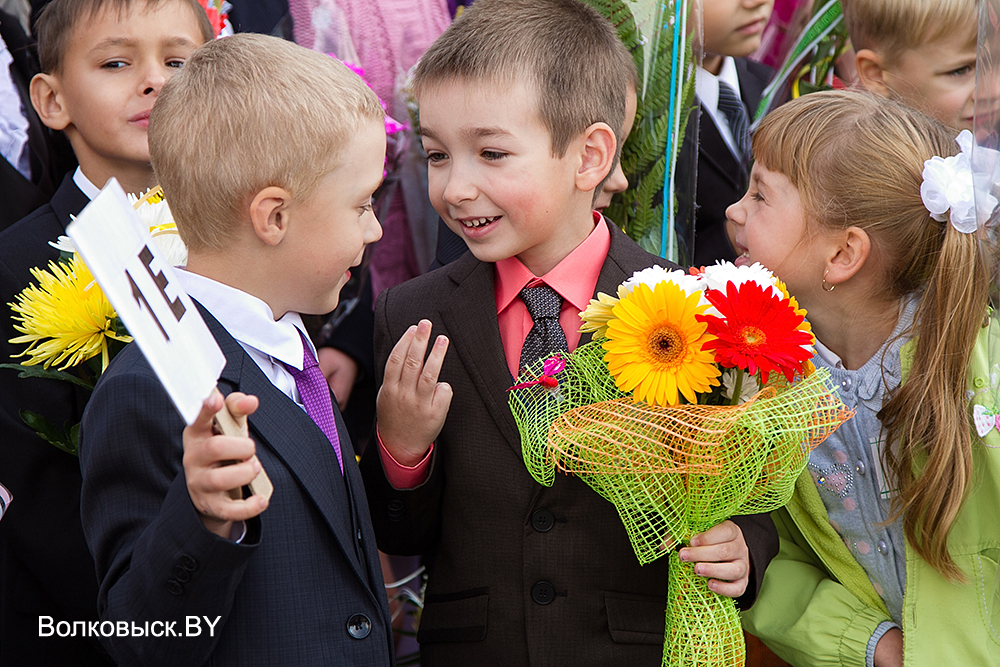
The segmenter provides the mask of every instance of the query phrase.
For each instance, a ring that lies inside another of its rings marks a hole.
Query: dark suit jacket
[[[76,163],[67,139],[61,132],[53,132],[42,124],[30,101],[29,86],[31,79],[39,70],[34,42],[25,35],[17,19],[0,10],[0,36],[10,51],[13,59],[10,72],[28,122],[28,144],[31,178],[27,178],[6,160],[0,160],[0,230],[5,229],[50,200],[64,175],[74,168]]]
[[[419,632],[423,665],[553,665],[660,665],[664,638],[667,558],[640,568],[617,510],[575,476],[558,475],[551,489],[535,483],[523,464],[518,431],[508,405],[507,390],[512,384],[501,343],[494,298],[494,267],[468,254],[447,266],[382,293],[376,305],[376,359],[380,378],[390,349],[408,326],[425,317],[432,321],[435,334],[447,334],[452,342],[439,377],[453,387],[454,395],[446,424],[435,444],[429,479],[414,490],[396,491],[387,482],[376,447],[369,447],[361,462],[379,546],[391,554],[423,554],[430,574]],[[612,242],[595,289],[611,294],[632,272],[664,261],[643,251],[612,224]],[[777,537],[768,515],[739,518],[755,568],[745,604],[755,597],[766,565],[777,551]]]
[[[12,491],[14,499],[0,524],[0,664],[9,667],[49,664],[94,665],[111,664],[97,642],[77,638],[38,637],[38,616],[51,616],[57,621],[96,621],[97,584],[93,560],[86,546],[79,517],[80,472],[78,459],[43,441],[21,421],[17,411],[25,409],[42,414],[59,427],[79,422],[89,393],[63,381],[18,378],[16,371],[0,369],[0,482]],[[0,319],[0,358],[6,363],[26,346],[7,343],[16,334],[7,304],[33,280],[30,268],[45,267],[60,254],[47,243],[64,234],[71,215],[78,213],[89,201],[68,175],[50,202],[0,234],[0,303],[5,311]]]
[[[717,260],[734,260],[736,256],[726,234],[726,209],[745,195],[749,181],[750,161],[738,161],[725,142],[710,115],[699,105],[700,116],[699,139],[699,152],[697,172],[694,253],[693,266],[711,265]],[[773,69],[745,58],[736,58],[735,62],[743,101],[752,120],[762,94],[773,73]]]
[[[247,522],[247,535],[240,545],[218,537],[204,529],[188,494],[182,463],[182,420],[137,346],[128,345],[103,375],[85,412],[81,437],[82,519],[101,583],[98,605],[102,621],[138,623],[174,621],[183,635],[187,615],[203,616],[201,635],[196,637],[115,637],[102,640],[120,665],[258,665],[262,667],[304,665],[391,665],[393,661],[389,610],[363,487],[350,439],[336,411],[345,471],[342,477],[333,447],[307,414],[274,386],[224,328],[203,310],[204,317],[228,360],[218,385],[224,394],[239,390],[260,397],[260,409],[248,419],[257,454],[275,487],[268,510]],[[208,633],[204,619],[221,617],[213,637]]]

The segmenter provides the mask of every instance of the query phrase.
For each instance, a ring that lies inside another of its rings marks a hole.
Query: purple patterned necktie
[[[308,415],[324,433],[332,444],[338,460],[342,474],[344,470],[341,449],[332,404],[330,387],[320,368],[316,359],[303,335],[299,332],[303,347],[303,370],[299,370],[289,365],[284,365],[293,377],[302,402]]]

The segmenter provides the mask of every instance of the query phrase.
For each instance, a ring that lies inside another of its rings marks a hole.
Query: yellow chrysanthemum
[[[634,400],[660,406],[677,404],[681,395],[691,403],[697,403],[697,393],[710,391],[712,386],[718,386],[720,371],[714,363],[714,354],[701,348],[710,337],[706,333],[707,324],[696,321],[695,315],[704,313],[708,306],[699,304],[702,294],[696,293],[689,296],[676,284],[666,282],[657,284],[654,291],[642,283],[612,308],[613,319],[608,323],[605,359],[619,389],[625,392],[632,391]]]
[[[23,364],[27,366],[42,364],[46,368],[55,365],[61,370],[74,366],[99,354],[102,356],[102,370],[109,362],[108,339],[130,342],[132,337],[118,334],[113,328],[116,313],[86,266],[77,254],[67,262],[50,262],[47,270],[36,268],[30,270],[39,285],[30,285],[18,295],[16,303],[7,304],[14,310],[14,328],[24,335],[9,339],[12,344],[30,344],[19,357],[30,357]]]

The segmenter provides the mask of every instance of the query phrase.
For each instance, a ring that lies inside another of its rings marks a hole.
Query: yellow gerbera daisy
[[[30,271],[39,285],[30,285],[17,296],[17,302],[8,304],[14,311],[14,328],[23,335],[10,339],[9,343],[18,344],[29,343],[28,347],[19,357],[29,357],[24,366],[42,364],[46,369],[55,364],[61,370],[74,366],[97,355],[102,354],[102,370],[109,363],[108,338],[130,343],[131,337],[119,334],[114,328],[116,313],[86,266],[77,254],[67,262],[50,262],[47,271],[36,267]]]
[[[633,391],[633,399],[660,406],[678,404],[680,394],[691,403],[697,403],[697,393],[710,391],[712,386],[718,386],[720,371],[714,363],[714,354],[710,351],[703,351],[702,346],[711,337],[706,334],[707,325],[696,320],[695,315],[704,313],[708,306],[699,304],[702,294],[696,293],[689,296],[676,284],[665,282],[656,285],[654,291],[646,285],[638,285],[612,308],[613,319],[608,323],[605,359],[619,389],[625,392]]]

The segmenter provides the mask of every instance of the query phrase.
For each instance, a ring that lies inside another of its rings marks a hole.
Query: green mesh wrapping
[[[593,341],[570,355],[554,389],[538,385],[512,390],[509,403],[521,434],[524,463],[534,478],[543,485],[552,485],[556,470],[577,475],[618,509],[640,564],[646,564],[666,554],[672,554],[664,665],[743,665],[743,639],[733,601],[709,591],[706,579],[693,575],[692,565],[677,562],[675,546],[737,514],[769,512],[787,503],[811,450],[852,415],[828,388],[828,373],[821,369],[793,384],[774,382],[746,403],[736,406],[685,405],[658,408],[634,401],[616,388],[604,362],[601,341]],[[540,376],[541,361],[518,380],[524,383]]]

